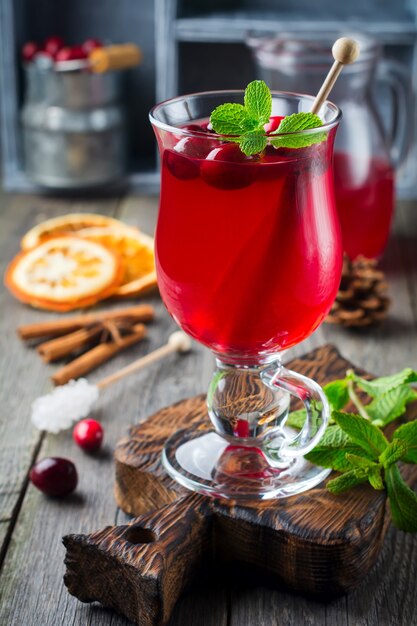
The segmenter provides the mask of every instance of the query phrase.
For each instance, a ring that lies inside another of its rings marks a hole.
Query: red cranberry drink
[[[302,148],[274,147],[268,144],[260,154],[246,156],[238,144],[227,141],[212,133],[206,119],[183,127],[176,133],[164,134],[162,149],[162,174],[160,211],[156,236],[156,252],[159,289],[165,304],[176,321],[187,333],[219,354],[251,362],[295,345],[310,335],[322,321],[333,301],[339,285],[342,250],[334,204],[331,158],[335,129],[330,130],[324,141]],[[265,128],[275,130],[283,117],[274,116]]]
[[[394,172],[388,161],[381,158],[354,160],[351,155],[336,152],[334,158],[335,186],[335,197],[341,225],[343,240],[343,247],[351,259],[355,259],[358,255],[363,255],[369,258],[378,258],[382,253],[388,240],[394,208]]]

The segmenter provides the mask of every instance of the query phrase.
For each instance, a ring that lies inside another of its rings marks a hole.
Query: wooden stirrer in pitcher
[[[355,62],[359,55],[360,51],[359,43],[350,38],[344,37],[336,40],[332,48],[332,55],[335,60],[320,89],[315,99],[310,112],[317,115],[328,96],[344,66]]]

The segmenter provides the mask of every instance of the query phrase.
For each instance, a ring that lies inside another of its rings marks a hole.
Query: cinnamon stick
[[[113,341],[99,344],[58,370],[51,378],[55,385],[63,385],[72,379],[76,379],[88,373],[107,361],[118,353],[140,341],[146,336],[146,327],[142,324],[136,324],[133,328],[132,334],[122,337],[119,343]]]
[[[137,297],[157,287],[157,279],[156,272],[152,272],[144,276],[119,287],[115,292],[112,297],[117,298],[126,298]]]
[[[37,346],[37,350],[45,363],[53,362],[71,354],[77,350],[89,345],[94,339],[100,335],[103,331],[102,327],[98,324],[90,327],[84,328],[60,337],[58,337],[42,343]]]
[[[45,337],[54,337],[75,331],[99,321],[107,321],[117,319],[138,322],[144,322],[151,321],[154,317],[154,310],[152,306],[143,304],[137,306],[115,309],[111,310],[79,315],[69,318],[62,319],[62,318],[49,321],[19,326],[17,330],[19,337],[24,340]]]

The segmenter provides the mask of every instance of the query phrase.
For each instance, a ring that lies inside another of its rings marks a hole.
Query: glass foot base
[[[162,457],[164,466],[172,478],[188,489],[207,495],[238,500],[262,500],[287,497],[308,490],[322,482],[329,474],[331,470],[318,467],[310,463],[303,458],[289,459],[285,466],[274,467],[259,447],[240,445],[229,442],[212,431],[203,432],[196,429],[178,431],[167,440]]]

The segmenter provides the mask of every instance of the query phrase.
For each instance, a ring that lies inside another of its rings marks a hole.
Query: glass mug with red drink
[[[207,393],[208,413],[214,430],[184,430],[174,434],[164,447],[163,462],[168,472],[180,483],[195,491],[225,497],[259,499],[287,496],[310,488],[322,481],[329,471],[306,462],[304,455],[318,443],[329,420],[329,408],[323,392],[315,382],[282,366],[278,354],[302,341],[316,329],[329,311],[339,286],[342,260],[342,246],[334,199],[332,163],[333,143],[341,115],[337,106],[327,101],[320,110],[323,126],[291,133],[275,148],[270,134],[286,116],[311,109],[313,97],[273,92],[270,122],[258,139],[264,147],[258,154],[246,155],[238,142],[214,132],[209,122],[211,113],[224,102],[243,105],[246,101],[244,91],[198,93],[176,98],[153,107],[150,117],[158,142],[162,166],[160,207],[155,240],[158,281],[161,296],[172,317],[186,333],[213,351],[217,365]],[[299,433],[285,426],[291,393],[305,404],[307,419]]]

